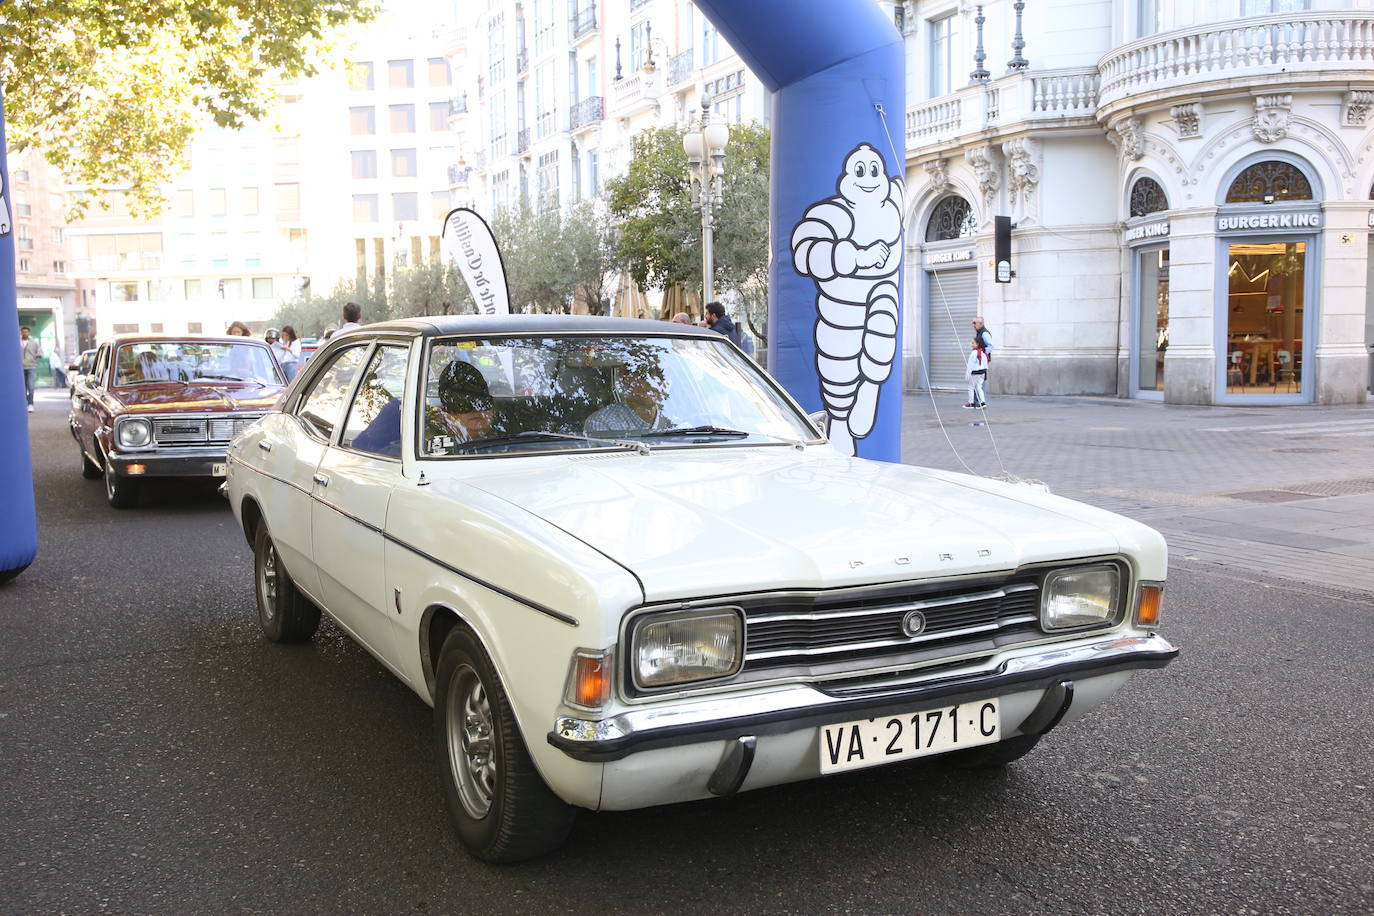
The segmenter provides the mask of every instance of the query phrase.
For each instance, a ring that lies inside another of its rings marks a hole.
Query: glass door
[[[1164,360],[1169,338],[1169,248],[1139,251],[1136,256],[1137,296],[1136,388],[1138,392],[1162,392],[1164,388]]]
[[[1303,333],[1306,242],[1242,242],[1229,245],[1226,348],[1225,365],[1227,394],[1301,394],[1304,353]]]

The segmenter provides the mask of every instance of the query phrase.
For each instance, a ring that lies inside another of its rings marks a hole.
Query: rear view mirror
[[[821,410],[809,414],[808,417],[815,426],[820,430],[823,437],[828,438],[829,434],[831,417],[826,410]]]

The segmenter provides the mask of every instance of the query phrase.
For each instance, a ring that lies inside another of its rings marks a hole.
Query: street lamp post
[[[713,245],[714,211],[723,201],[724,156],[729,137],[728,127],[724,123],[711,121],[708,101],[703,98],[699,128],[684,135],[683,146],[688,159],[693,204],[702,216],[703,306],[714,299],[713,284]]]

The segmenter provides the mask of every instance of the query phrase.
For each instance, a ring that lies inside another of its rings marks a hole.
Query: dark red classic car
[[[136,505],[140,484],[147,479],[171,477],[224,477],[227,445],[236,434],[271,409],[286,386],[286,378],[271,349],[264,341],[243,337],[118,336],[99,345],[90,373],[74,380],[69,425],[80,448],[82,476],[92,480],[103,476],[110,505],[120,508]]]

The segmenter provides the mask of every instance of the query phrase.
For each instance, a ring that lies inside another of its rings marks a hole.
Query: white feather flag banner
[[[473,210],[466,208],[458,208],[451,211],[446,217],[442,234],[442,245],[447,256],[458,266],[482,315],[507,315],[510,311],[504,265],[492,231],[484,219]]]

